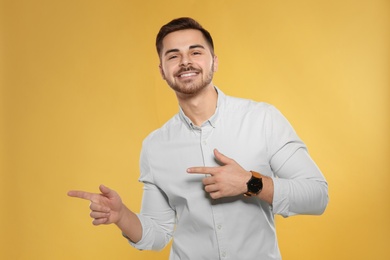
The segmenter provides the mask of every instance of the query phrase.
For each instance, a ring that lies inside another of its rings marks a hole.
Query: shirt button
[[[207,145],[207,141],[205,140],[201,143],[203,143],[203,145]]]
[[[226,257],[226,252],[222,252],[222,257]]]
[[[218,224],[220,225],[217,225],[217,229],[220,230],[222,229],[222,225]]]

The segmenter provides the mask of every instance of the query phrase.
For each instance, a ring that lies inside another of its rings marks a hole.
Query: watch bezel
[[[251,179],[247,182],[247,185],[248,191],[243,195],[248,196],[253,196],[258,195],[261,191],[263,187],[263,185],[262,178],[260,174],[254,171],[250,171],[252,175]]]

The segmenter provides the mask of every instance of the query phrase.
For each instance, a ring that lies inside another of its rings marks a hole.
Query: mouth
[[[176,77],[180,79],[186,79],[197,76],[200,72],[201,71],[197,69],[190,66],[190,67],[185,68],[181,68],[176,74]]]
[[[195,76],[199,74],[198,72],[192,71],[188,71],[190,72],[185,72],[177,75],[178,78],[187,78]]]

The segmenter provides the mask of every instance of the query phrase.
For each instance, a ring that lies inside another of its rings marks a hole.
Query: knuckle
[[[222,176],[218,174],[218,175],[215,176],[215,182],[218,183],[222,181],[223,179],[223,177]]]

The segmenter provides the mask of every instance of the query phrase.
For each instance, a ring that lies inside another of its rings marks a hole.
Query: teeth
[[[180,77],[188,77],[196,75],[196,73],[188,73],[184,74],[181,74]]]

